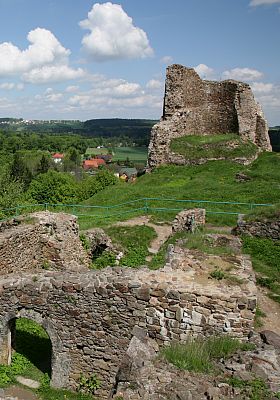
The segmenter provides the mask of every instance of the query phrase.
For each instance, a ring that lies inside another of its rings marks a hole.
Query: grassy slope
[[[196,135],[185,136],[173,139],[170,146],[172,151],[182,155],[188,159],[211,158],[218,158],[222,156],[228,159],[232,159],[242,157],[251,157],[255,155],[257,150],[257,146],[251,142],[244,143],[236,134],[220,134],[218,135],[208,135],[204,136]]]
[[[194,199],[218,201],[233,201],[251,203],[278,203],[280,196],[280,169],[276,167],[280,160],[280,154],[276,153],[263,153],[251,166],[244,166],[228,161],[215,161],[197,166],[176,166],[172,165],[159,167],[150,174],[147,174],[137,179],[136,183],[130,184],[120,182],[114,186],[111,186],[100,192],[86,202],[89,205],[110,205],[117,204],[133,200],[138,198],[149,197],[184,199]],[[244,172],[252,178],[249,182],[240,182],[235,181],[235,175],[239,172]],[[177,211],[170,213],[157,213],[159,219],[172,220]],[[235,209],[231,206],[227,206],[219,210],[229,211],[231,210],[244,212],[245,209],[241,210]],[[82,227],[86,228],[95,223],[87,219],[86,223],[82,221]],[[176,206],[171,202],[165,205],[161,202],[154,203],[150,205],[164,206]],[[221,217],[212,222],[223,224],[226,223],[225,219]],[[232,225],[237,217],[227,219]],[[125,216],[119,216],[115,219],[125,219]],[[191,207],[198,204],[190,204]],[[105,223],[99,220],[97,223]],[[219,209],[216,205],[215,211]],[[143,203],[138,205],[143,206]],[[152,213],[149,209],[149,214]]]

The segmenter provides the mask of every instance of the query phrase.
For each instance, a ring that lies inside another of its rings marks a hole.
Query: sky
[[[98,118],[136,118],[159,119],[162,114],[166,66],[176,63],[195,68],[202,78],[213,80],[233,79],[249,82],[264,111],[270,126],[280,125],[280,0],[120,0],[115,2],[87,0],[0,0],[0,117],[12,117],[28,119],[75,119],[84,120]]]

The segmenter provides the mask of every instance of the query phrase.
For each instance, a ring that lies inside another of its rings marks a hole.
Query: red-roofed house
[[[55,163],[61,163],[64,157],[64,154],[60,153],[56,153],[52,155],[52,158]]]
[[[85,160],[83,163],[83,169],[86,170],[93,169],[97,169],[100,165],[104,165],[107,163],[102,159],[97,158],[95,159]]]

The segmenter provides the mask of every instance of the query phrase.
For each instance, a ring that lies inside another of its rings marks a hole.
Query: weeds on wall
[[[180,369],[196,372],[205,373],[214,372],[216,368],[214,364],[214,359],[227,358],[239,350],[244,351],[255,349],[255,346],[249,343],[242,343],[236,339],[232,338],[229,336],[223,335],[225,336],[212,337],[205,339],[198,338],[194,339],[191,339],[184,343],[172,343],[170,346],[166,347],[162,350],[162,354],[166,359],[168,361]]]

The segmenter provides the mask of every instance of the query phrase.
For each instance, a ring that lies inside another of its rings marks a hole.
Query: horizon
[[[222,0],[177,0],[171,4],[168,0],[158,0],[137,2],[125,0],[115,2],[84,0],[80,5],[74,0],[46,1],[40,5],[34,0],[0,0],[2,19],[0,30],[0,116],[4,118],[22,118],[26,120],[76,120],[85,121],[91,119],[148,119],[159,120],[162,114],[164,93],[165,69],[170,64],[181,64],[195,69],[202,79],[217,80],[234,79],[249,83],[256,99],[261,104],[269,126],[280,126],[280,56],[278,50],[280,38],[279,26],[280,12],[280,0],[241,0],[226,3]]]

